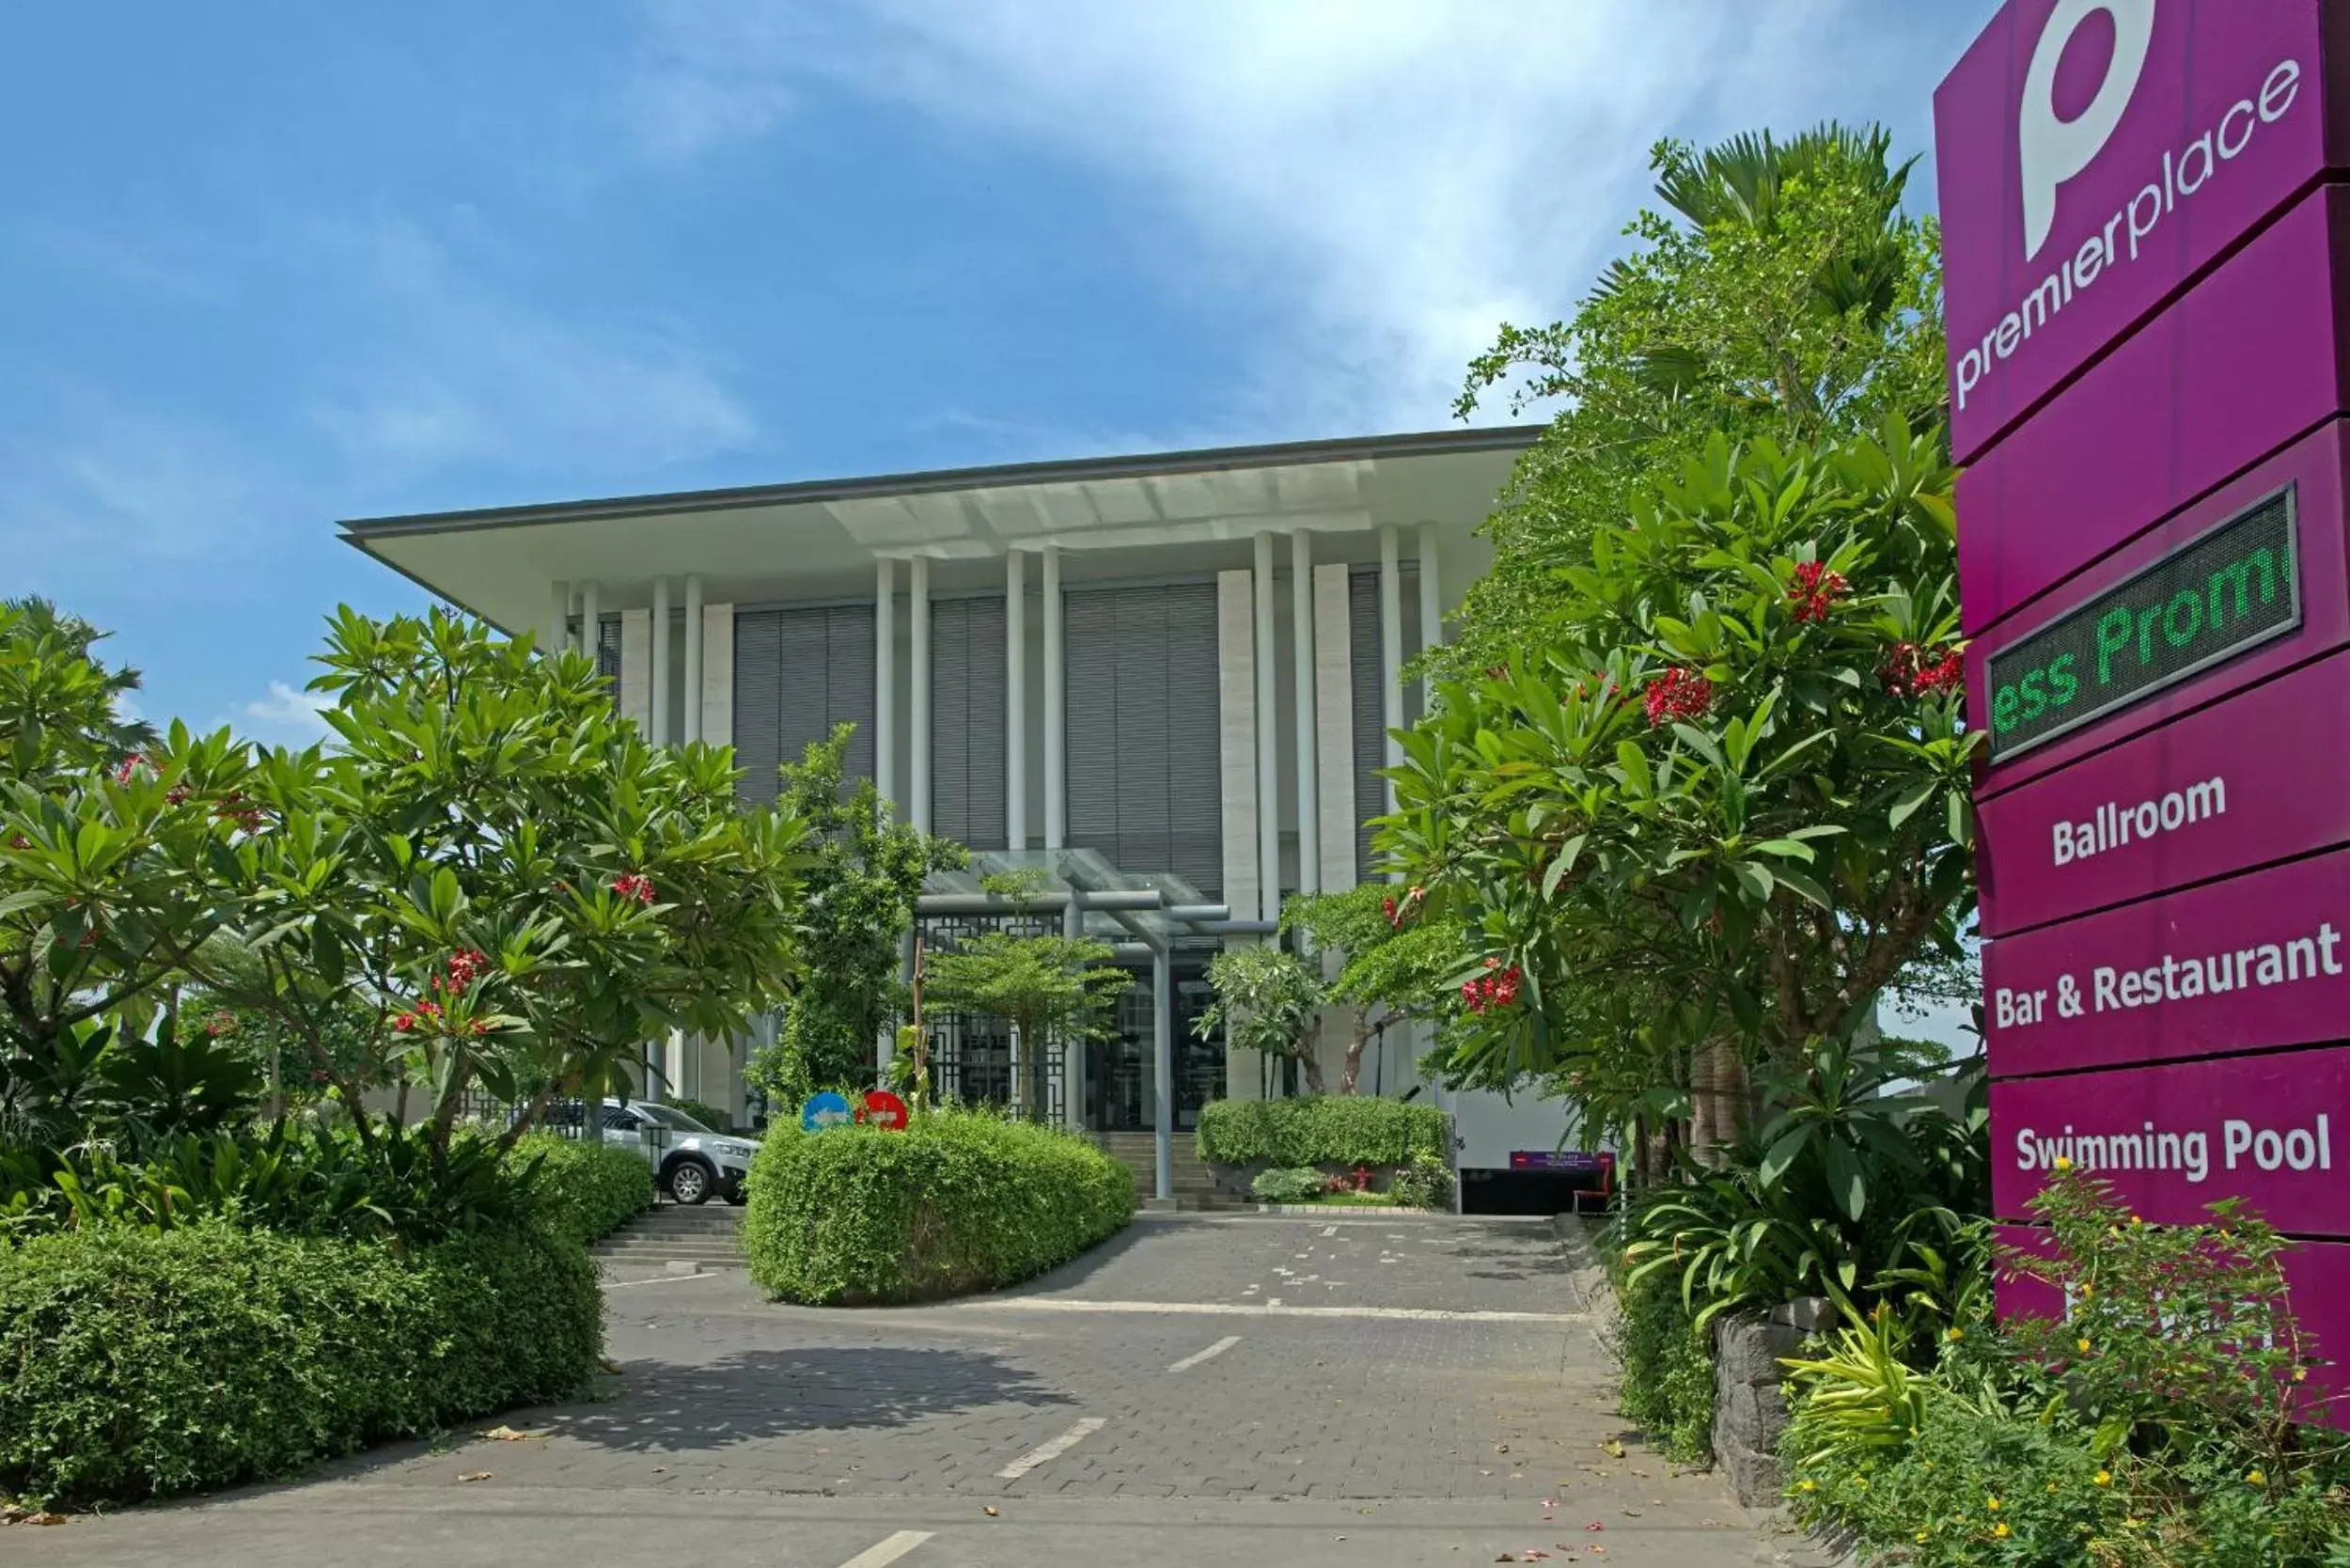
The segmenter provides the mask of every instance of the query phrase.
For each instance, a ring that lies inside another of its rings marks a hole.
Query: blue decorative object
[[[832,1091],[820,1091],[809,1098],[804,1105],[801,1116],[801,1124],[804,1131],[813,1133],[851,1122],[853,1113],[848,1102],[841,1094]]]

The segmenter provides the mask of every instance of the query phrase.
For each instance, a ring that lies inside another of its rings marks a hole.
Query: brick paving
[[[1488,1544],[1607,1560],[1700,1564],[1782,1560],[1781,1548],[1707,1476],[1680,1475],[1637,1448],[1615,1459],[1602,1446],[1622,1434],[1584,1288],[1546,1228],[1524,1223],[1315,1218],[1145,1220],[1107,1247],[1021,1290],[964,1304],[857,1311],[786,1309],[761,1300],[742,1274],[615,1278],[608,1292],[610,1352],[622,1370],[595,1399],[509,1417],[530,1439],[402,1445],[322,1467],[298,1486],[7,1537],[24,1561],[133,1563],[184,1560],[187,1520],[258,1568],[272,1561],[270,1521],[352,1514],[400,1522],[376,1533],[384,1547],[433,1539],[441,1560],[465,1561],[452,1512],[504,1546],[481,1561],[520,1562],[509,1536],[578,1532],[571,1563],[645,1560],[593,1517],[623,1498],[712,1534],[784,1508],[812,1544],[806,1554],[744,1560],[840,1564],[860,1549],[851,1519],[932,1517],[957,1522],[906,1557],[910,1568],[979,1560],[968,1520],[1028,1519],[1030,1561],[1072,1560],[1108,1548],[1073,1544],[1123,1519],[1136,1537],[1116,1550],[1142,1561],[1140,1507],[1175,1511],[1199,1541],[1225,1540],[1248,1562],[1238,1520],[1284,1532],[1286,1561],[1345,1538],[1348,1562],[1495,1560]],[[1009,1481],[999,1474],[1083,1422],[1087,1430]],[[1236,1342],[1204,1361],[1168,1370],[1229,1336]],[[350,1549],[306,1561],[391,1561]]]

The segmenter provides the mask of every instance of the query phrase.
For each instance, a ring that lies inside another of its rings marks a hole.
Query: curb
[[[1259,1214],[1291,1216],[1332,1216],[1393,1217],[1403,1216],[1425,1217],[1456,1217],[1440,1211],[1397,1205],[1347,1205],[1260,1203],[1254,1206]]]

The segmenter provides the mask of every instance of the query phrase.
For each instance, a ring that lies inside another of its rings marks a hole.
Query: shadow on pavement
[[[796,1351],[753,1351],[697,1365],[636,1361],[624,1368],[620,1393],[608,1403],[557,1407],[543,1413],[543,1429],[559,1435],[619,1450],[696,1450],[815,1431],[904,1426],[936,1416],[1003,1404],[1055,1405],[1072,1402],[1029,1372],[988,1353],[955,1349],[863,1347]]]

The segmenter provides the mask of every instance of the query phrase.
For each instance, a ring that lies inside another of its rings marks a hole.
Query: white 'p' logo
[[[2156,0],[2059,0],[2030,59],[2022,97],[2019,124],[2019,156],[2027,260],[2038,254],[2053,226],[2058,187],[2088,166],[2103,148],[2129,104],[2150,49]],[[2104,78],[2089,106],[2073,121],[2060,120],[2053,102],[2056,76],[2064,49],[2085,21],[2098,10],[2107,13],[2116,28],[2113,48]]]

